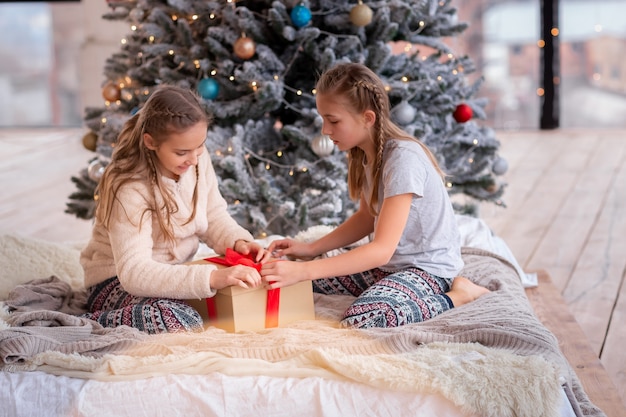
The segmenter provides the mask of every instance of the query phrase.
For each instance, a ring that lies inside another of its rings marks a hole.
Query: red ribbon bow
[[[243,255],[230,248],[226,248],[225,258],[219,257],[204,258],[207,261],[227,266],[242,265],[254,268],[260,272],[262,267],[262,263],[257,263],[251,255]],[[268,289],[267,294],[265,328],[278,327],[279,306],[280,296],[280,288],[276,289]],[[211,297],[206,299],[209,318],[213,319],[217,319],[217,313],[214,301]]]

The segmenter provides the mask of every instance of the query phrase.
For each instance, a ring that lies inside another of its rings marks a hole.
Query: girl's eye
[[[176,152],[176,155],[181,157],[186,155],[186,152]]]

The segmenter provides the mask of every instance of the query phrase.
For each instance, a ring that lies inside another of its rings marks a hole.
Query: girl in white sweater
[[[81,253],[81,263],[85,272],[85,284],[89,292],[87,316],[106,327],[126,325],[151,333],[203,329],[202,320],[199,314],[182,300],[212,297],[218,289],[233,285],[252,288],[261,284],[261,277],[256,269],[241,265],[219,269],[213,265],[186,265],[203,242],[220,254],[231,248],[260,262],[266,251],[227,213],[227,204],[219,192],[217,178],[204,145],[209,121],[197,97],[190,91],[165,84],[154,91],[140,111],[128,120],[120,134],[111,159],[96,189],[97,205],[92,237]]]

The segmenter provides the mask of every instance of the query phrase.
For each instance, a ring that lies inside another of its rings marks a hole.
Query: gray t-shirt
[[[427,155],[416,141],[392,139],[386,142],[383,157],[383,164],[378,204],[379,211],[385,198],[408,193],[413,194],[409,217],[397,248],[388,264],[380,268],[389,271],[395,271],[411,267],[417,267],[437,276],[451,278],[458,275],[464,264],[460,252],[460,236],[451,202],[442,180],[436,171]],[[369,192],[371,181],[371,174],[367,171],[367,185],[364,198],[369,202]],[[378,223],[378,216],[374,221]]]

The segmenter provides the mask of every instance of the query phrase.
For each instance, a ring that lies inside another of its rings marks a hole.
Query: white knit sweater
[[[147,181],[132,182],[121,187],[112,211],[112,220],[108,229],[98,222],[94,226],[90,240],[81,253],[80,261],[85,273],[85,286],[90,287],[117,275],[125,290],[136,296],[173,298],[180,299],[195,299],[214,296],[215,292],[210,286],[210,274],[217,267],[212,265],[182,265],[192,259],[202,241],[218,253],[222,253],[238,239],[253,240],[252,235],[235,221],[227,211],[227,204],[219,192],[216,175],[207,152],[203,152],[198,161],[198,198],[195,220],[184,225],[192,210],[191,202],[196,178],[195,170],[191,169],[182,175],[178,182],[165,177],[161,178],[175,198],[180,210],[172,216],[176,239],[175,246],[168,242],[149,212],[145,211],[149,203],[149,188],[154,186]]]

